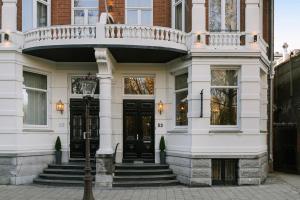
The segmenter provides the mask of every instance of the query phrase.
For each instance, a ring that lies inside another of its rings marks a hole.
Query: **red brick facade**
[[[71,0],[52,0],[51,3],[51,24],[54,25],[64,25],[71,24],[71,8],[72,10],[71,4]]]
[[[270,14],[270,0],[263,0],[263,37],[265,41],[269,44],[270,44],[270,24],[269,24],[271,12]]]
[[[160,26],[167,27],[171,27],[171,0],[153,0],[153,22],[154,26]]]

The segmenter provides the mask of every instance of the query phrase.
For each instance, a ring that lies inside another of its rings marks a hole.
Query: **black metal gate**
[[[212,162],[212,184],[215,185],[236,185],[237,183],[237,174],[238,164],[238,160],[232,159],[213,159]]]

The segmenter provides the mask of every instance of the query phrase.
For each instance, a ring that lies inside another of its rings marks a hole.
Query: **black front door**
[[[123,140],[124,145],[123,150],[124,158],[128,161],[142,160],[154,162],[154,114],[155,104],[153,100],[124,100],[123,105],[123,133],[124,131]]]
[[[82,99],[71,99],[70,102],[70,154],[71,158],[81,158],[85,157],[85,143],[84,136],[86,119],[85,118],[85,108],[84,103]],[[90,116],[89,123],[91,127],[91,157],[94,157],[96,152],[99,147],[99,99],[94,99],[91,103],[89,108]]]

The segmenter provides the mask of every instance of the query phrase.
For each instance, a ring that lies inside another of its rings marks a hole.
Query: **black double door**
[[[85,157],[85,146],[84,133],[86,128],[85,123],[86,123],[85,114],[85,107],[84,103],[82,99],[71,99],[70,102],[70,154],[71,158],[81,158]],[[94,98],[90,104],[89,110],[90,114],[90,119],[89,117],[88,121],[91,131],[91,142],[90,140],[91,148],[90,146],[91,157],[94,157],[96,152],[99,147],[99,100]]]
[[[123,151],[123,155],[124,159],[133,161],[138,160],[147,160],[148,162],[152,160],[154,163],[154,114],[155,104],[153,100],[124,100],[123,105],[123,146],[124,144]]]

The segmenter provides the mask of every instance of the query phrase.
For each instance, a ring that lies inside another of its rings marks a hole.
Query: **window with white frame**
[[[136,77],[132,76],[130,77],[124,77],[124,94],[127,95],[154,95],[154,91],[155,81],[154,77],[150,76],[138,76]]]
[[[49,25],[50,17],[50,0],[36,0],[36,27],[45,27]]]
[[[48,95],[47,76],[45,75],[35,73],[24,71],[23,73],[24,81],[23,86],[24,84],[23,93],[23,108],[24,114],[23,121],[25,125],[46,126],[47,124],[47,97]]]
[[[96,24],[97,22],[98,17],[99,13],[99,5],[98,0],[72,0],[73,2],[73,24],[80,25],[89,25]]]
[[[240,0],[210,0],[209,3],[209,30],[212,31],[238,31],[240,28],[240,21],[239,23],[240,17]]]
[[[188,73],[184,73],[186,74],[183,74],[175,76],[175,101],[176,109],[175,107],[176,113],[176,126],[187,126],[188,124],[188,120],[187,116],[188,110],[188,103],[187,99],[188,93],[188,81],[187,83],[188,77]]]
[[[126,0],[126,24],[131,25],[140,25],[151,26],[153,22],[153,11],[152,0]]]
[[[186,5],[186,0],[173,0],[173,27],[176,29],[181,30],[185,30],[185,23]]]
[[[216,126],[232,126],[234,127],[238,125],[238,119],[237,112],[238,114],[238,109],[239,79],[239,70],[235,68],[229,69],[231,68],[213,68],[211,71],[211,125]]]

